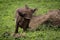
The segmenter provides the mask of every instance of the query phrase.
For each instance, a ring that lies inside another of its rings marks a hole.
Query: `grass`
[[[25,7],[23,6],[26,4],[28,4],[29,7],[34,8],[38,8],[38,12],[37,10],[36,13],[33,15],[38,15],[47,13],[47,11],[54,9],[60,9],[60,0],[0,0],[0,40],[60,40],[60,28],[46,27],[48,26],[43,25],[39,26],[40,30],[39,31],[35,31],[31,32],[31,31],[26,32],[26,36],[24,37],[19,38],[15,39],[14,37],[10,35],[5,37],[4,36],[3,34],[6,32],[9,32],[11,34],[14,32],[15,28],[15,13],[17,8]],[[23,32],[21,28],[19,29],[19,33],[22,33]]]

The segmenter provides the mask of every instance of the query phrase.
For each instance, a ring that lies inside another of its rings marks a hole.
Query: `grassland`
[[[48,27],[44,25],[38,26],[41,28],[39,29],[41,30],[32,32],[30,31],[26,32],[26,36],[24,37],[19,38],[15,39],[13,36],[10,35],[13,34],[14,33],[15,27],[15,13],[17,8],[25,7],[24,6],[26,3],[29,7],[34,8],[38,8],[38,11],[33,15],[38,15],[47,13],[47,11],[54,9],[59,9],[60,7],[60,0],[0,0],[0,40],[60,40],[60,28],[58,28]],[[4,34],[6,32],[9,32],[11,34],[8,36],[6,36],[4,37],[3,33]],[[20,33],[24,32],[23,31],[20,27],[19,32]]]

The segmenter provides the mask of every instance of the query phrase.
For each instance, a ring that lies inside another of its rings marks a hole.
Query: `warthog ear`
[[[36,8],[32,10],[33,13],[38,9]]]
[[[25,5],[25,8],[28,9],[29,9],[28,5]]]
[[[33,11],[35,12],[37,9],[36,7]]]

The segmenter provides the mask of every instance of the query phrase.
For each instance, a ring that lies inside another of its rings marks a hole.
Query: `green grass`
[[[54,9],[60,9],[60,0],[0,0],[0,40],[14,40],[16,39],[12,36],[11,35],[7,37],[3,37],[3,33],[7,32],[6,31],[10,33],[10,34],[14,33],[15,27],[15,13],[17,8],[25,7],[24,6],[26,3],[29,7],[34,8],[38,8],[38,11],[36,11],[35,15],[38,15],[47,13],[47,11]],[[26,32],[26,36],[24,37],[22,37],[15,40],[60,40],[60,28],[46,27],[48,26],[42,25],[38,27],[40,27],[40,30],[39,31],[35,31],[31,32],[31,31]],[[19,29],[19,33],[22,33],[23,32],[21,28]]]

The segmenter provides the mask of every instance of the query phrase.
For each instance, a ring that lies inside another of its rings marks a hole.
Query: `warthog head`
[[[32,18],[32,14],[37,10],[36,8],[34,9],[29,8],[26,4],[25,7],[26,8],[18,9],[18,11],[19,15],[24,18],[27,19],[31,19]]]

